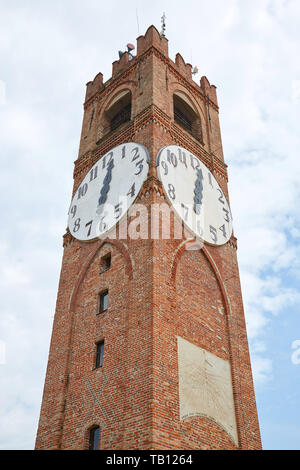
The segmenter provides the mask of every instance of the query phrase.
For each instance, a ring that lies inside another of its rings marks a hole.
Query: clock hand
[[[115,160],[111,159],[108,165],[107,172],[105,177],[103,181],[103,185],[100,192],[100,196],[98,201],[97,214],[101,214],[103,210],[104,205],[107,199],[107,196],[110,188],[110,184],[112,177],[112,170],[114,167],[114,161]]]
[[[197,169],[197,177],[195,182],[194,195],[194,211],[198,216],[200,213],[203,196],[203,174],[201,169]]]

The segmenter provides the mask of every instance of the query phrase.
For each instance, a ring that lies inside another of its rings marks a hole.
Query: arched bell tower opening
[[[186,130],[196,139],[201,142],[203,141],[201,122],[200,117],[192,105],[190,101],[184,94],[179,92],[175,92],[173,96],[173,102],[174,122],[180,125]]]

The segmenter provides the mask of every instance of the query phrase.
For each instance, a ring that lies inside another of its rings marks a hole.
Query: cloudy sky
[[[157,1],[45,0],[0,0],[0,118],[1,196],[0,270],[0,449],[33,449],[46,367],[62,254],[62,236],[65,230],[72,186],[73,163],[77,156],[86,83],[101,71],[106,81],[111,75],[111,64],[128,42],[133,42],[153,23],[159,30],[161,14],[165,11],[170,57],[174,60],[177,52],[199,69],[198,82],[203,74],[217,86],[225,157],[229,167],[230,195],[235,231],[239,245],[238,251],[248,332],[263,445],[265,449],[300,449],[300,443],[300,288],[300,212],[300,155],[299,113],[300,109],[300,0],[263,0]]]

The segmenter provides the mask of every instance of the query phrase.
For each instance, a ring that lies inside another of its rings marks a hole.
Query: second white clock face
[[[100,158],[89,171],[79,186],[73,197],[69,210],[68,225],[70,231],[73,236],[79,240],[91,240],[104,234],[114,227],[133,203],[137,196],[148,174],[149,155],[147,149],[143,146],[137,143],[129,142],[116,147]]]
[[[158,176],[162,183],[169,201],[185,224],[196,236],[210,244],[217,245],[225,244],[231,236],[232,232],[232,218],[229,206],[224,194],[216,180],[206,166],[197,157],[187,150],[179,146],[171,145],[161,149],[157,156],[156,162],[158,169]]]

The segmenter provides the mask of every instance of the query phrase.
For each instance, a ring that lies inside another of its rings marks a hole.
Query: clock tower
[[[193,80],[192,67],[177,53],[174,63],[168,56],[168,40],[151,25],[144,36],[137,37],[137,54],[132,56],[132,44],[112,65],[112,77],[104,83],[101,72],[87,85],[79,152],[74,169],[74,188],[68,216],[68,227],[63,239],[64,251],[36,444],[36,449],[261,449],[261,444],[237,261],[237,242],[232,231],[232,216],[229,203],[227,166],[224,161],[220,130],[216,88],[203,76],[198,84]]]

